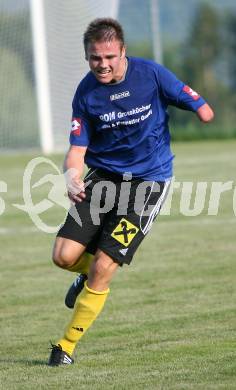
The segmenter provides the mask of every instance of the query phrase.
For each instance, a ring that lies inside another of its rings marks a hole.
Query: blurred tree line
[[[179,44],[174,43],[163,48],[164,64],[180,78],[203,96],[213,108],[215,112],[215,119],[213,123],[207,126],[199,126],[198,119],[181,111],[170,107],[171,120],[170,127],[173,127],[172,138],[177,139],[224,138],[236,137],[236,14],[218,13],[216,9],[207,4],[201,3],[194,17],[191,30],[186,41]],[[139,46],[131,46],[129,51],[130,55],[134,54],[148,58],[152,58],[152,49],[149,43],[145,44],[144,42]]]

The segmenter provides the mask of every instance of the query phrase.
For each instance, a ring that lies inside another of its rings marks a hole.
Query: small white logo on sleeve
[[[71,130],[74,135],[78,135],[79,136],[81,132],[81,122],[82,124],[81,118],[72,118],[71,125]]]
[[[189,86],[185,85],[183,88],[183,91],[193,98],[193,100],[198,100],[200,97],[200,95],[195,91],[191,88]]]

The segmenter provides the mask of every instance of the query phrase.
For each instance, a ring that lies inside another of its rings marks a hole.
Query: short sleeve
[[[72,106],[72,118],[71,122],[70,143],[71,145],[82,146],[88,146],[91,138],[92,128],[90,121],[86,112],[85,104],[82,98],[82,94],[79,86],[73,99]]]
[[[191,111],[195,111],[204,104],[205,104],[205,100],[196,92],[176,77],[173,73],[163,66],[159,66],[158,71],[158,80],[161,91],[168,104],[176,106],[180,108],[185,109]]]

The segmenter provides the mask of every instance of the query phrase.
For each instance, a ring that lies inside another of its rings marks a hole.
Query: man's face
[[[106,84],[109,83],[119,81],[122,77],[125,71],[125,47],[121,48],[121,44],[120,41],[114,39],[110,41],[93,42],[89,44],[87,48],[86,55],[86,59],[88,60],[90,68],[93,73],[99,82]]]

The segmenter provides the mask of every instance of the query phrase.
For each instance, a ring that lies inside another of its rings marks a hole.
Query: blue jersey
[[[70,145],[87,146],[85,161],[89,168],[100,168],[120,174],[131,173],[133,177],[145,180],[164,181],[172,177],[172,165],[173,155],[170,148],[170,134],[168,124],[169,117],[167,110],[169,104],[192,111],[196,110],[205,103],[204,99],[181,81],[166,68],[150,60],[128,57],[128,67],[124,80],[119,83],[111,84],[99,83],[91,71],[87,74],[78,87],[73,100],[73,110],[72,129],[70,137]]]

